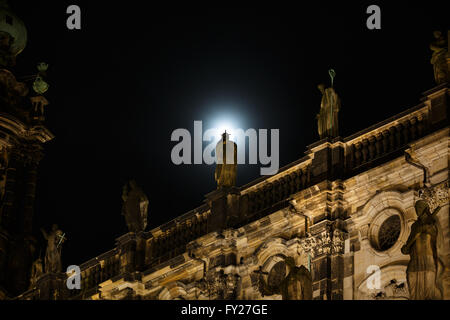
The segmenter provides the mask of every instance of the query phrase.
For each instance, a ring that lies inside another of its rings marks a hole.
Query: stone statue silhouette
[[[438,281],[442,268],[442,263],[438,257],[436,243],[438,230],[437,230],[435,217],[441,207],[437,207],[431,214],[427,201],[420,200],[415,203],[415,208],[418,218],[411,226],[411,232],[406,243],[401,249],[402,254],[410,254],[410,260],[406,271],[408,286],[410,294],[410,299],[415,300],[433,300],[442,298],[442,290]]]
[[[319,114],[318,113],[316,117],[318,122],[318,132],[321,139],[328,137],[332,138],[339,136],[338,129],[338,113],[341,107],[340,99],[333,87],[333,81],[335,74],[334,70],[331,69],[329,72],[331,78],[332,86],[326,89],[324,84],[319,84],[318,88],[322,94],[322,97]]]
[[[285,261],[290,270],[286,278],[282,282],[280,286],[280,290],[283,300],[312,300],[312,280],[310,272],[303,266],[297,267],[293,258],[288,256]]]
[[[125,217],[126,223],[128,228],[130,232],[139,232],[145,230],[147,223],[147,214],[148,206],[149,202],[147,197],[141,188],[137,186],[136,180],[132,180],[127,183],[123,186],[122,201],[123,199],[122,213]]]
[[[433,64],[434,76],[435,80],[438,85],[445,82],[450,81],[449,76],[449,67],[447,61],[447,56],[449,55],[447,46],[448,46],[447,41],[440,31],[434,31],[433,35],[435,39],[430,45],[430,49],[433,51],[431,61],[432,66]]]
[[[234,142],[229,140],[229,134],[225,132],[222,135],[222,139],[217,143],[216,148],[216,156],[217,162],[215,172],[215,179],[218,188],[229,187],[234,187],[236,182],[237,164],[237,146]],[[234,154],[229,154],[231,152]]]
[[[62,243],[65,241],[64,234],[58,227],[55,223],[52,226],[52,230],[47,234],[45,230],[41,229],[44,237],[47,241],[47,245],[45,257],[44,261],[45,263],[45,273],[57,273],[61,272],[62,268],[61,257]]]
[[[296,266],[295,261],[292,257],[286,257],[285,262],[289,269],[288,275],[281,281],[280,285],[276,287],[272,287],[265,283],[262,277],[264,273],[257,271],[260,275],[260,290],[263,295],[281,294],[283,300],[312,300],[312,278],[310,272],[303,265],[299,267]]]
[[[31,271],[30,282],[30,288],[33,288],[36,284],[38,280],[43,274],[44,269],[41,257],[40,257],[34,261],[32,265]]]

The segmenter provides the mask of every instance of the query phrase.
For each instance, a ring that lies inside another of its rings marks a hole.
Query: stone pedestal
[[[207,233],[216,231],[220,231],[232,225],[234,221],[238,220],[239,214],[239,192],[238,188],[234,187],[227,188],[221,188],[210,193],[205,196],[206,197],[205,202],[209,203],[211,210],[211,215],[208,220]]]

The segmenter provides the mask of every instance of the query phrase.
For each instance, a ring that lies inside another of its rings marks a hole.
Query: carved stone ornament
[[[332,232],[328,230],[324,231],[320,234],[301,239],[300,244],[302,248],[305,252],[309,254],[313,257],[318,256],[323,254],[338,253],[343,253],[344,249],[344,232],[336,229]]]
[[[430,211],[432,211],[439,206],[444,206],[449,203],[449,182],[447,181],[445,182],[430,188],[424,188],[419,191],[419,197],[426,201],[429,205]]]

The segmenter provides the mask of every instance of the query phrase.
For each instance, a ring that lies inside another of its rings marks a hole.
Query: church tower
[[[29,275],[32,262],[36,255],[36,240],[32,234],[32,226],[38,164],[42,156],[43,144],[54,137],[50,131],[43,125],[43,109],[48,103],[43,94],[48,86],[42,78],[47,66],[43,63],[38,66],[39,73],[32,77],[30,83],[21,82],[17,80],[11,69],[16,63],[16,58],[25,48],[27,41],[27,31],[23,22],[11,10],[5,0],[0,2],[0,300],[14,296],[26,290],[29,284]]]

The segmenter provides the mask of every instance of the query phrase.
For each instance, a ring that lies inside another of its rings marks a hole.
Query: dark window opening
[[[400,235],[401,227],[401,223],[400,219],[398,215],[393,215],[384,221],[381,226],[378,237],[379,247],[379,251],[384,251],[392,247],[397,241]]]
[[[6,16],[6,23],[10,25],[14,24],[13,23],[13,18],[11,16],[7,15]]]

